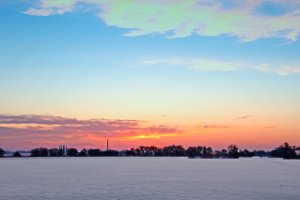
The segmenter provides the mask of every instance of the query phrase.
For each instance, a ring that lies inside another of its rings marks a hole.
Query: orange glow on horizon
[[[140,134],[142,135],[137,135],[129,137],[126,137],[123,139],[128,140],[144,139],[159,139],[165,137],[169,137],[178,136],[175,134]]]
[[[108,137],[111,142],[111,148],[120,149],[142,146],[140,145],[149,146],[153,145],[161,147],[174,144],[181,145],[185,147],[203,145],[219,149],[224,148],[231,144],[235,144],[243,148],[247,148],[260,149],[258,148],[268,149],[286,142],[296,145],[300,145],[300,141],[298,134],[299,127],[292,124],[289,128],[284,128],[284,122],[278,123],[263,122],[256,119],[239,120],[235,120],[219,123],[202,123],[190,125],[173,126],[169,124],[159,124],[140,122],[140,120],[132,121],[121,120],[101,121],[84,121],[79,121],[70,126],[63,124],[22,123],[0,124],[4,130],[10,131],[10,134],[3,135],[0,142],[0,146],[6,148],[11,148],[26,149],[39,146],[54,147],[63,144],[73,147],[80,148],[105,148],[105,142]],[[102,126],[108,129],[107,131],[100,130]]]

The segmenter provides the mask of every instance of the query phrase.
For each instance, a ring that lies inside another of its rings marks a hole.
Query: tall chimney
[[[108,152],[109,148],[109,140],[107,138],[107,145],[106,143],[107,149]]]

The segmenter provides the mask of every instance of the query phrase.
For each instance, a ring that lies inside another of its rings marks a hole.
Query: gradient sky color
[[[7,149],[27,149],[39,146],[53,147],[63,144],[80,148],[97,147],[104,148],[106,138],[110,137],[112,148],[120,149],[144,145],[158,145],[181,144],[185,146],[198,145],[210,145],[216,148],[222,148],[232,143],[245,148],[271,148],[285,142],[300,145],[300,47],[299,39],[300,31],[300,2],[296,0],[209,0],[51,0],[0,0],[0,146]]]

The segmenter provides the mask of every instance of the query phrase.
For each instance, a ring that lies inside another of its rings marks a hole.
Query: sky
[[[41,146],[54,147],[64,144],[70,147],[85,148],[105,148],[105,140],[109,137],[111,148],[120,149],[149,145],[162,146],[176,144],[186,146],[207,145],[218,149],[225,148],[230,144],[237,144],[240,148],[261,149],[270,149],[286,142],[300,146],[300,36],[300,1],[294,0],[95,0],[0,0],[0,147],[7,149],[28,149]]]

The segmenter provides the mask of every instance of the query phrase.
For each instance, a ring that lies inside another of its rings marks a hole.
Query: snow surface
[[[211,160],[178,158],[35,158],[9,159],[0,159],[0,200],[77,200],[121,200],[125,199],[134,200],[214,200],[300,200],[300,161],[292,160],[270,159]]]

